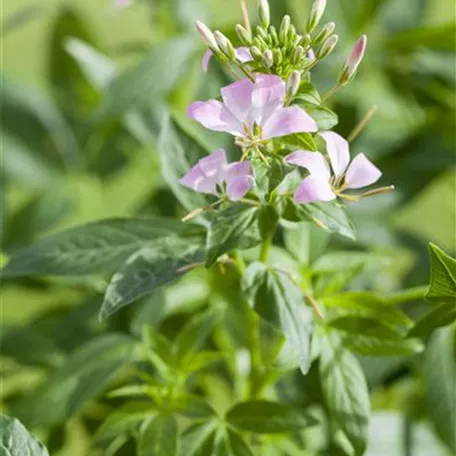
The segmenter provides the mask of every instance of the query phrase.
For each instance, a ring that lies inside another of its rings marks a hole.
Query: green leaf
[[[206,423],[193,425],[185,431],[181,438],[181,442],[179,456],[213,456],[213,445],[216,433],[215,429],[216,427],[215,422],[211,421]]]
[[[23,27],[35,19],[41,16],[45,11],[41,4],[27,4],[29,5],[22,6],[18,9],[7,15],[6,17],[2,18],[1,28],[1,36],[3,37],[19,28]]]
[[[303,82],[300,86],[299,91],[297,95],[294,100],[298,104],[308,104],[317,106],[321,104],[321,98],[317,90],[314,85],[308,82]]]
[[[78,413],[81,408],[106,388],[122,367],[130,362],[131,357],[134,346],[132,339],[126,336],[112,333],[98,337],[83,345],[56,371],[50,375],[42,385],[29,396],[25,397],[14,410],[16,415],[22,418],[30,427],[51,426],[62,422]]]
[[[162,288],[158,288],[154,293],[143,301],[138,307],[131,318],[130,327],[131,333],[137,336],[140,336],[145,325],[151,326],[156,328],[163,321],[166,316],[167,302],[166,296]]]
[[[347,315],[326,320],[325,323],[330,328],[349,333],[353,333],[357,335],[372,337],[376,337],[382,339],[396,340],[401,339],[403,335],[402,332],[392,327],[377,319],[359,316]]]
[[[218,212],[213,215],[213,220],[209,228],[207,240],[207,256],[206,263],[208,267],[212,266],[216,261],[218,257],[235,249],[247,249],[258,245],[262,240],[262,230],[260,224],[261,209],[249,206],[238,204]]]
[[[344,346],[360,355],[367,356],[411,356],[420,353],[424,350],[424,344],[418,339],[407,339],[399,340],[383,339],[375,337],[371,337],[360,335],[356,335],[352,334],[343,338],[343,342]]]
[[[176,456],[178,451],[178,431],[176,419],[171,416],[158,416],[150,421],[150,423],[142,430],[139,438],[137,454],[139,456]]]
[[[426,386],[426,393],[428,405],[428,411],[436,432],[441,439],[452,453],[456,454],[456,384],[455,351],[454,347],[455,335],[455,329],[453,327],[440,330],[435,332],[424,355],[424,375]]]
[[[262,263],[252,263],[247,270],[243,278],[242,286],[249,303],[262,318],[281,330],[293,348],[299,360],[301,370],[305,374],[309,371],[311,360],[311,340],[313,328],[313,313],[306,305],[301,291],[297,286],[286,274],[269,270]]]
[[[216,446],[214,456],[254,456],[251,450],[240,434],[236,432],[232,429],[227,429],[224,436],[218,442]]]
[[[330,109],[324,106],[306,105],[305,108],[308,114],[314,119],[318,126],[320,130],[329,130],[336,126],[339,122],[337,114]]]
[[[452,258],[435,245],[431,243],[429,246],[429,253],[431,260],[431,266],[430,287],[425,297],[427,300],[438,303],[445,302],[456,307],[456,260]]]
[[[445,303],[435,307],[435,308],[425,314],[421,319],[417,321],[414,327],[409,331],[408,337],[427,337],[433,330],[450,325],[456,321],[456,306],[451,303]]]
[[[185,73],[190,59],[195,48],[193,40],[188,38],[178,38],[167,42],[150,52],[135,68],[128,70],[121,74],[107,87],[104,99],[97,113],[96,118],[99,123],[123,115],[130,109],[143,105],[147,102],[163,99]]]
[[[20,421],[15,418],[2,415],[0,415],[0,427],[1,431],[0,438],[0,454],[3,456],[49,456],[47,449],[22,425]]]
[[[186,394],[174,400],[173,409],[174,412],[193,419],[203,419],[207,420],[217,415],[213,408],[209,405],[207,401],[200,397],[190,394]]]
[[[333,333],[324,333],[320,339],[320,348],[321,352],[319,368],[322,391],[325,403],[331,417],[346,435],[355,450],[356,455],[363,455],[366,448],[370,410],[370,402],[367,384],[361,367],[357,359],[344,348],[338,336]]]
[[[227,413],[226,418],[227,422],[241,430],[246,431],[263,434],[268,434],[294,432],[300,431],[314,424],[315,420],[303,409],[297,408],[291,405],[275,402],[255,400],[237,404]]]
[[[127,259],[125,263],[113,277],[106,291],[103,303],[99,315],[101,320],[108,318],[121,308],[153,292],[160,287],[177,279],[186,273],[189,265],[203,261],[205,256],[204,248],[198,244],[199,238],[190,238],[186,239],[175,236],[163,237],[156,245],[143,248],[137,251]]]
[[[280,144],[288,147],[294,150],[300,149],[313,151],[317,151],[317,147],[314,140],[313,136],[309,133],[302,133],[298,134],[294,134],[286,136],[282,138]]]
[[[95,438],[98,440],[113,438],[134,428],[147,419],[152,418],[157,412],[155,404],[149,401],[133,401],[125,404],[110,414],[97,431]]]
[[[157,217],[148,218],[110,219],[84,225],[50,236],[32,246],[19,251],[11,260],[1,274],[5,277],[14,277],[32,275],[86,275],[111,272],[119,267],[135,252],[142,248],[159,245],[171,237],[184,235],[195,229],[190,225],[186,225],[175,220]]]

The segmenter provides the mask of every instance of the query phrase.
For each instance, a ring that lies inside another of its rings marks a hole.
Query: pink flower
[[[338,134],[329,131],[319,134],[326,141],[327,151],[332,170],[332,177],[328,162],[320,152],[302,151],[296,151],[288,155],[284,160],[288,163],[306,168],[309,173],[295,192],[294,198],[297,203],[309,203],[319,201],[332,201],[345,189],[358,189],[372,184],[378,181],[382,174],[379,169],[362,154],[357,155],[350,164],[350,155],[348,142]]]
[[[253,58],[248,47],[240,47],[235,50],[236,52],[236,59],[241,63],[245,63],[249,62],[253,60]],[[208,49],[205,53],[202,60],[202,68],[204,72],[208,71],[210,61],[214,54],[212,50]]]
[[[208,156],[198,161],[198,163],[190,169],[180,181],[182,185],[201,193],[212,194],[218,196],[226,191],[227,197],[232,201],[237,201],[244,197],[247,192],[253,187],[254,183],[252,168],[250,162],[246,161],[228,164],[226,160],[226,155],[224,149],[219,149]]]
[[[354,76],[359,66],[363,59],[367,45],[367,36],[363,34],[359,39],[354,46],[351,53],[347,59],[341,75],[338,81],[343,84],[347,84]]]
[[[284,107],[286,96],[286,84],[280,77],[273,75],[257,74],[255,83],[246,78],[224,87],[221,91],[223,102],[214,99],[204,102],[199,101],[194,103],[189,107],[188,114],[190,118],[197,121],[210,130],[226,132],[245,140],[245,146],[254,145],[273,138],[301,132],[314,132],[318,130],[317,124],[303,109],[297,106]]]

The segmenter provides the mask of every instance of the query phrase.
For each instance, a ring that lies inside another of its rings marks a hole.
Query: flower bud
[[[305,52],[303,47],[302,46],[298,46],[293,52],[291,58],[291,62],[292,64],[296,64],[300,62],[304,56]]]
[[[211,49],[216,52],[219,52],[220,50],[215,38],[215,37],[211,30],[203,23],[199,21],[196,21],[196,26],[197,30],[200,34],[205,42],[209,47]]]
[[[318,60],[321,60],[325,58],[333,51],[337,44],[338,40],[338,35],[333,35],[326,40],[318,51],[316,56]]]
[[[311,12],[307,24],[306,29],[309,34],[316,28],[320,21],[324,13],[326,6],[326,0],[315,0],[312,6]]]
[[[329,22],[318,32],[313,41],[314,46],[318,46],[319,45],[328,39],[333,33],[335,29],[336,25],[334,22]]]
[[[255,36],[252,41],[254,45],[258,47],[259,49],[264,51],[265,50],[269,48],[269,47],[265,40],[259,36]]]
[[[269,49],[265,51],[262,58],[262,62],[265,67],[269,69],[270,68],[273,66],[274,63],[273,52]]]
[[[249,33],[247,29],[240,24],[236,24],[236,31],[239,39],[241,43],[247,46],[251,45],[252,41],[252,37],[251,33]]]
[[[357,42],[353,48],[351,53],[347,59],[345,66],[339,79],[339,84],[346,84],[352,79],[356,72],[364,56],[365,51],[367,44],[367,36],[363,35]]]
[[[270,9],[269,5],[268,0],[259,0],[258,2],[258,6],[260,21],[261,25],[265,28],[268,28],[270,24]]]
[[[281,64],[283,60],[283,56],[281,50],[276,48],[276,49],[273,50],[274,63],[275,61],[276,65],[280,65]]]
[[[258,47],[257,46],[253,46],[250,48],[250,52],[255,61],[260,61],[262,58],[262,53]]]
[[[269,36],[271,37],[272,43],[275,47],[278,46],[279,46],[279,40],[277,31],[275,27],[274,26],[270,26],[269,29]]]
[[[286,88],[287,98],[290,100],[296,95],[299,89],[301,81],[301,73],[296,70],[291,73],[291,74],[287,82]]]
[[[283,18],[279,32],[279,36],[281,44],[286,44],[288,39],[289,29],[290,31],[291,21],[290,16],[286,15]]]
[[[219,31],[214,31],[214,35],[216,42],[223,53],[228,57],[232,59],[235,59],[236,55],[235,49],[234,48],[230,41],[224,34]]]
[[[295,42],[296,39],[298,35],[296,29],[294,25],[290,25],[289,31],[288,34],[288,42],[291,43]]]

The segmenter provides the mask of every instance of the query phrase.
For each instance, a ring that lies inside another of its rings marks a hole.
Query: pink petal
[[[226,132],[236,136],[243,136],[244,134],[242,126],[227,109],[224,104],[216,100],[210,100],[206,102],[202,102],[198,101],[191,104],[188,110],[188,116],[192,119],[197,121],[210,130]]]
[[[284,104],[286,96],[286,84],[280,77],[273,75],[257,74],[251,99],[253,119],[256,123],[261,126],[275,113],[277,109],[282,108]]]
[[[244,161],[242,162],[236,162],[232,163],[226,168],[225,172],[224,177],[227,183],[229,183],[233,180],[239,177],[253,176],[252,166],[249,161]]]
[[[227,164],[225,152],[222,148],[214,152],[208,156],[200,160],[198,163],[200,169],[206,178],[211,178],[218,184],[223,182],[225,170]]]
[[[351,53],[346,62],[348,78],[351,78],[357,70],[364,56],[365,51],[367,46],[367,35],[362,35],[353,48]]]
[[[323,155],[319,152],[305,151],[299,150],[290,154],[285,157],[285,161],[290,164],[292,164],[306,168],[312,176],[318,176],[325,180],[329,182],[330,178],[330,172],[329,167]]]
[[[199,163],[193,167],[180,179],[180,183],[185,186],[193,190],[198,192],[212,194],[217,195],[216,181],[212,178],[207,178],[199,167]]]
[[[313,176],[311,175],[303,180],[303,181],[296,191],[294,195],[294,199],[297,203],[302,204],[320,201],[330,201],[335,199],[336,195],[334,194],[328,181],[324,179],[320,176]]]
[[[250,51],[248,47],[240,47],[236,49],[236,59],[242,63],[246,63],[249,62],[253,60],[253,58]]]
[[[251,109],[252,91],[253,93],[254,84],[247,78],[231,84],[221,89],[222,98],[225,105],[232,114],[241,124],[245,123],[250,127],[252,126]]]
[[[345,181],[347,188],[354,189],[358,189],[372,184],[378,181],[382,174],[380,170],[369,160],[365,156],[364,154],[358,154],[353,160],[347,170],[345,177]]]
[[[275,113],[270,117],[263,127],[263,139],[271,139],[271,138],[284,136],[295,133],[310,132],[314,132],[318,130],[318,127],[314,120],[301,108],[297,106],[292,106],[285,108],[277,109]]]
[[[331,131],[327,131],[320,134],[320,135],[325,141],[327,146],[327,150],[336,179],[337,178],[341,177],[347,168],[350,161],[349,144],[344,138],[337,134]]]
[[[252,176],[240,176],[242,177],[237,177],[229,182],[227,182],[227,195],[229,199],[233,201],[237,201],[244,197],[253,186],[254,184],[254,180]]]
[[[213,51],[210,49],[208,49],[205,53],[201,62],[203,71],[206,73],[208,70],[209,65],[210,61],[213,56]]]

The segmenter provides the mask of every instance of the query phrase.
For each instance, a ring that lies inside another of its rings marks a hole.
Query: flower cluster
[[[349,142],[333,131],[320,131],[316,121],[307,111],[307,106],[294,102],[305,86],[309,86],[310,70],[333,50],[337,42],[337,35],[333,34],[335,23],[329,23],[317,30],[326,6],[326,0],[315,0],[304,34],[298,34],[289,17],[285,17],[279,30],[270,25],[269,5],[267,0],[259,0],[260,24],[254,37],[249,28],[239,24],[236,28],[242,46],[235,47],[227,37],[218,31],[213,32],[204,24],[198,21],[195,25],[208,47],[203,59],[203,70],[207,71],[211,58],[215,57],[237,77],[237,81],[221,89],[221,100],[215,99],[194,102],[188,109],[188,116],[210,130],[227,133],[235,137],[235,144],[241,148],[239,161],[228,165],[224,150],[218,150],[198,162],[181,180],[182,184],[198,192],[215,195],[222,200],[238,201],[255,188],[255,162],[260,159],[268,168],[272,159],[282,158],[284,164],[293,165],[306,170],[306,175],[294,194],[294,201],[299,204],[330,201],[339,198],[353,200],[392,189],[390,187],[355,195],[346,194],[346,190],[359,189],[377,182],[382,173],[361,153],[350,162]],[[328,94],[325,99],[352,80],[363,58],[367,42],[366,37],[362,36],[355,45],[341,72],[336,85]],[[281,138],[303,134],[310,135],[325,146],[324,153],[308,150],[287,151],[287,141]]]

